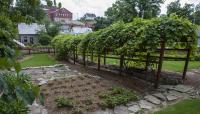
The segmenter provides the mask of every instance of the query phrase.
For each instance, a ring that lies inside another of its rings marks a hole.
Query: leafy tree
[[[48,20],[45,24],[46,30],[48,35],[52,37],[54,37],[59,34],[61,24],[60,26],[60,23],[54,22],[48,22]]]
[[[179,16],[185,18],[189,19],[191,22],[194,22],[194,18],[197,18],[198,20],[198,4],[196,8],[194,6],[194,4],[187,4],[187,3],[182,7],[181,8],[180,0],[176,0],[176,1],[170,3],[167,7],[167,13],[168,17],[169,15],[174,13]],[[196,9],[196,12],[194,12],[194,8]]]
[[[60,2],[59,1],[58,8],[62,8],[62,3]]]
[[[95,18],[94,30],[96,31],[100,29],[106,28],[107,27],[112,23],[111,20],[110,20],[107,18],[102,17],[99,17]]]
[[[39,31],[38,34],[38,39],[40,44],[43,45],[49,45],[52,39],[52,37],[48,35],[46,31],[42,30],[43,31]]]
[[[46,0],[47,6],[52,7],[53,6],[53,2],[50,0]]]
[[[29,3],[32,1],[22,0],[16,0],[16,4],[15,5],[14,10],[16,10],[20,11],[22,16],[26,16],[28,15],[34,18],[34,20],[39,21],[41,21],[45,16],[45,14],[42,8],[40,0],[33,0],[35,1],[31,4]],[[33,3],[34,5],[32,8],[31,6]]]
[[[108,8],[105,14],[108,18],[114,21],[123,20],[125,22],[130,22],[136,17],[141,17],[147,19],[154,17],[158,17],[156,16],[159,15],[160,11],[160,4],[164,3],[163,2],[163,0],[118,0],[111,6],[113,7]]]
[[[53,4],[54,2],[54,6],[57,6],[57,4],[56,0],[54,0]]]
[[[167,7],[167,14],[168,16],[173,13],[176,13],[176,15],[186,18],[188,18],[189,20],[189,18],[192,14],[194,11],[194,4],[187,4],[187,3],[182,7],[181,8],[180,0],[176,0],[178,1],[171,2]]]
[[[193,22],[196,24],[200,25],[200,3],[196,5],[195,9],[195,13],[193,15],[194,17]]]

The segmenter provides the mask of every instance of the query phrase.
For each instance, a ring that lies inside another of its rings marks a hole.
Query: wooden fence
[[[55,53],[55,49],[52,47],[30,47],[32,48],[28,47],[26,48],[22,48],[20,49],[21,53],[25,55],[30,54],[35,54],[48,53]]]

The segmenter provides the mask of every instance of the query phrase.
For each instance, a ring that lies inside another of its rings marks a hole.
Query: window
[[[33,37],[30,37],[30,43],[33,44]]]
[[[26,41],[28,41],[26,36],[25,35],[23,42],[26,43],[28,42]]]

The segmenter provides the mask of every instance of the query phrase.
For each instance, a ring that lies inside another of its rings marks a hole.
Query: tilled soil
[[[41,88],[42,92],[45,96],[45,105],[48,110],[49,114],[73,114],[73,110],[82,110],[80,111],[84,114],[88,114],[90,112],[92,112],[100,109],[99,102],[100,104],[100,100],[98,94],[102,92],[109,91],[114,84],[110,82],[99,77],[97,77],[86,75],[82,75],[80,76],[76,76],[68,78],[62,79],[57,79],[53,81],[48,82],[48,84],[42,85]],[[67,99],[70,99],[75,102],[73,103],[75,104],[74,108],[58,108],[55,101],[55,100],[60,97],[63,97]]]

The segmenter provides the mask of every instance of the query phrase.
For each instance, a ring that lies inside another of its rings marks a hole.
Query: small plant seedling
[[[55,100],[55,101],[58,108],[65,108],[63,107],[73,108],[74,106],[74,104],[72,100],[64,98],[65,97],[60,97]]]

